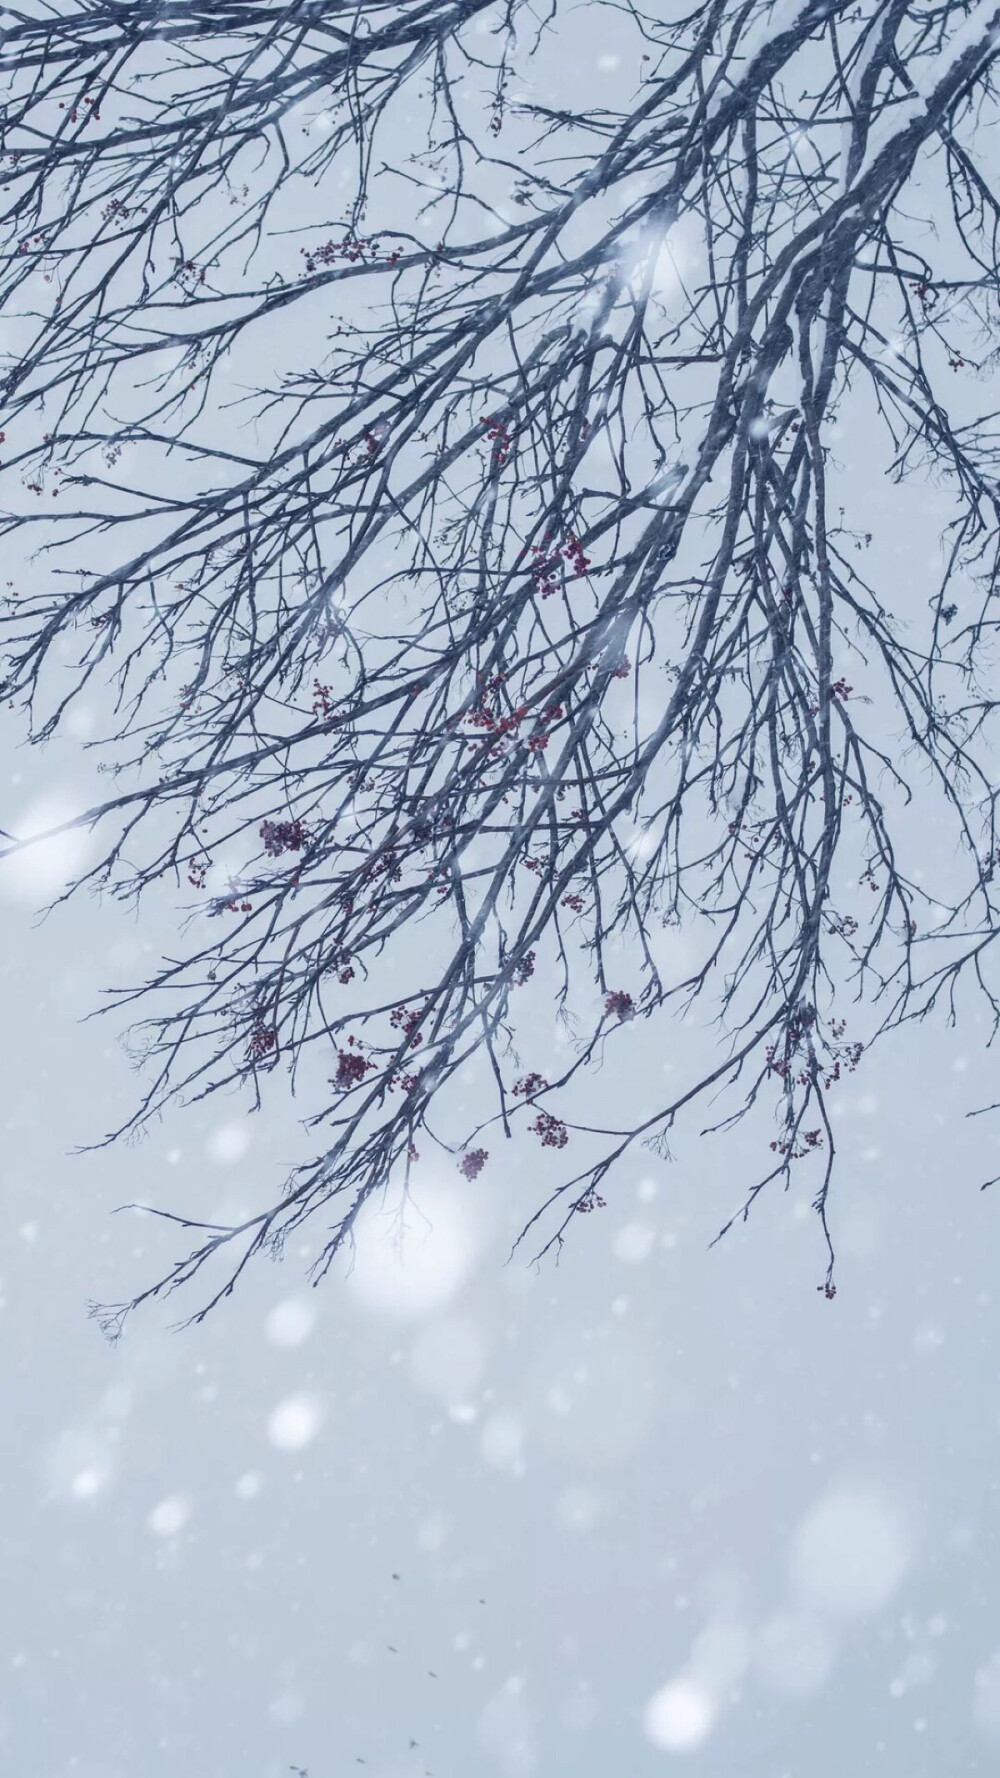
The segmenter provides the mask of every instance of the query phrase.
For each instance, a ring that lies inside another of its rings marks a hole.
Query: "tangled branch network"
[[[99,845],[75,881],[135,903],[159,883],[189,902],[180,954],[110,1004],[136,1006],[143,1085],[126,1136],[167,1105],[290,1073],[309,1096],[313,1153],[263,1209],[229,1227],[169,1212],[188,1249],[135,1303],[204,1279],[194,1314],[205,1315],[254,1259],[310,1224],[317,1279],[352,1242],[366,1201],[442,1157],[471,1182],[514,1152],[541,1184],[522,1221],[537,1253],[559,1245],[637,1143],[657,1147],[700,1100],[761,1147],[729,1223],[801,1171],[824,1231],[824,1290],[833,1292],[831,1090],[889,1029],[950,1003],[969,977],[999,1012],[990,971],[998,929],[996,795],[989,777],[1000,445],[981,398],[997,358],[999,209],[995,186],[1000,1],[729,0],[644,8],[630,0],[75,0],[6,7],[2,28],[2,539],[11,574],[3,609],[3,701],[41,742],[84,700],[105,714],[95,748],[109,791],[85,816]],[[888,592],[886,540],[867,516],[873,483],[890,495],[909,479],[948,504],[919,584]],[[671,1045],[681,1015],[687,1061],[641,1073]],[[472,1117],[461,1081],[476,1062],[483,1100]],[[861,470],[836,456],[845,434],[866,452]],[[113,1333],[132,1303],[101,1311]]]

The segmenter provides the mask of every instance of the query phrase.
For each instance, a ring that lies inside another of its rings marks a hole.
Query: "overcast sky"
[[[110,1022],[79,1023],[108,980],[134,977],[147,947],[170,943],[171,922],[82,901],[37,926],[28,901],[45,886],[43,872],[5,884],[4,1406],[5,1674],[0,1720],[7,1770],[49,1778],[274,1778],[296,1762],[317,1778],[406,1775],[652,1773],[675,1764],[712,1778],[841,1778],[845,1771],[924,1775],[994,1770],[1000,1727],[1000,1632],[995,1528],[998,1425],[997,1203],[977,1185],[995,1167],[1000,1127],[963,1113],[996,1093],[975,1027],[913,1031],[872,1058],[836,1101],[843,1165],[835,1206],[839,1293],[832,1304],[815,1291],[824,1265],[804,1170],[799,1195],[761,1202],[747,1227],[710,1252],[707,1244],[744,1183],[739,1141],[678,1140],[674,1162],[626,1162],[603,1212],[580,1220],[558,1266],[507,1253],[536,1183],[497,1161],[474,1184],[428,1169],[400,1258],[391,1216],[370,1226],[355,1271],[310,1292],[298,1254],[259,1268],[205,1326],[173,1333],[155,1312],[134,1320],[117,1349],[107,1347],[84,1307],[139,1288],[179,1250],[168,1228],[113,1208],[134,1199],[225,1214],[273,1190],[275,1174],[306,1151],[293,1106],[279,1090],[256,1118],[236,1098],[172,1116],[141,1146],[74,1157],[130,1107],[136,1084]],[[24,802],[80,784],[72,746],[30,754],[10,746],[13,789]]]
[[[125,1297],[157,1277],[183,1245],[164,1223],[116,1207],[137,1200],[222,1218],[269,1200],[286,1167],[312,1152],[280,1080],[257,1117],[237,1095],[169,1116],[142,1144],[74,1155],[129,1113],[137,1090],[116,1017],[81,1023],[110,982],[134,981],[174,939],[175,913],[164,899],[134,918],[84,898],[38,925],[35,910],[80,860],[69,846],[0,873],[4,931],[2,1280],[4,1683],[0,1690],[2,1768],[20,1778],[277,1778],[300,1766],[313,1778],[531,1778],[641,1778],[675,1769],[702,1778],[944,1778],[995,1771],[1000,1743],[1000,1574],[997,1511],[1000,1202],[979,1184],[1000,1167],[1000,1119],[965,1115],[1000,1095],[975,1011],[954,1031],[941,1019],[887,1043],[831,1099],[843,1161],[833,1208],[839,1293],[828,1303],[808,1163],[793,1194],[766,1197],[719,1248],[708,1245],[747,1187],[746,1138],[678,1134],[671,1162],[636,1151],[607,1186],[607,1209],[577,1221],[558,1265],[510,1244],[539,1198],[539,1180],[496,1148],[478,1181],[428,1162],[402,1232],[393,1203],[368,1219],[357,1259],[312,1291],[301,1252],[256,1268],[204,1325],[172,1332],[173,1306],[139,1315],[112,1349],[86,1314],[87,1301]],[[891,492],[879,477],[870,427],[845,414],[839,442],[854,523],[877,533],[868,571],[906,603],[927,598],[944,507],[933,491]],[[96,795],[78,727],[41,753],[4,730],[5,808],[15,823]],[[629,1079],[656,1093],[674,1062],[659,1028],[642,1027],[629,1054]],[[709,1042],[698,1022],[668,1042]]]

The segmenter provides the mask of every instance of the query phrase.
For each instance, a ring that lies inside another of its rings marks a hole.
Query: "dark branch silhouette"
[[[361,1206],[432,1143],[474,1180],[508,1137],[566,1158],[527,1227],[538,1252],[559,1243],[634,1144],[660,1146],[684,1110],[710,1100],[717,1125],[769,1107],[777,1122],[732,1220],[801,1165],[825,1232],[827,1295],[835,1289],[828,1207],[835,1152],[826,1094],[882,1033],[945,1005],[969,977],[1000,1013],[989,969],[998,929],[996,799],[990,764],[999,457],[996,416],[977,401],[997,360],[999,199],[994,189],[1000,6],[880,0],[713,0],[675,13],[618,0],[569,9],[556,0],[75,1],[56,10],[8,6],[0,41],[3,82],[3,549],[26,566],[3,607],[3,696],[43,741],[85,694],[110,698],[97,862],[77,879],[133,903],[165,881],[190,898],[183,949],[115,1005],[137,1005],[145,1085],[126,1135],[169,1103],[306,1069],[316,1152],[267,1207],[233,1228],[167,1212],[192,1245],[136,1302],[172,1292],[222,1257],[196,1318],[230,1292],[249,1261],[320,1215],[317,1279],[351,1242]],[[832,440],[849,415],[888,479],[933,478],[953,502],[940,575],[889,595],[852,523]],[[651,1043],[698,1003],[717,1017],[716,1049],[642,1118],[623,1113],[620,1058],[641,1027]],[[574,106],[574,66],[590,30],[633,70],[627,108]],[[484,1055],[493,1099],[476,1129],[463,1128],[459,1074]],[[546,1075],[536,1033],[551,996],[574,1039]],[[932,857],[914,850],[910,798],[937,823]],[[663,932],[681,931],[689,962],[665,968]],[[960,887],[930,880],[945,856]],[[114,1332],[132,1303],[101,1312]]]

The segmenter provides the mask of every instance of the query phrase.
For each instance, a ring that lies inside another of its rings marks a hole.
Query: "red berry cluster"
[[[347,1090],[363,1080],[367,1072],[377,1066],[374,1062],[366,1058],[355,1049],[339,1051],[337,1071],[333,1084],[342,1090]],[[353,1045],[356,1040],[352,1037],[348,1037],[348,1044]]]
[[[343,259],[350,263],[370,263],[375,261],[382,250],[378,236],[367,238],[347,234],[338,242],[331,240],[317,247],[299,249],[305,260],[305,271],[308,276],[314,274],[318,266],[328,267]],[[387,254],[385,264],[394,265],[401,256],[402,248],[397,246]]]
[[[81,105],[90,108],[92,117],[100,121],[100,113],[96,108],[99,103],[97,98],[84,95],[79,99],[73,102],[69,114],[70,121],[76,121],[79,115],[77,106]],[[57,104],[59,109],[67,109],[66,102],[61,101]]]
[[[858,932],[858,921],[852,916],[848,915],[830,914],[828,918],[828,925],[831,932],[847,939],[853,938]]]
[[[512,983],[516,986],[524,986],[534,973],[536,956],[535,950],[531,950],[516,964],[512,977]]]
[[[277,1032],[275,1028],[259,1024],[251,1031],[248,1042],[248,1055],[250,1059],[257,1060],[261,1059],[275,1050],[277,1043]]]
[[[541,598],[548,598],[558,591],[560,580],[560,567],[563,560],[570,570],[569,579],[581,577],[589,570],[591,563],[575,533],[569,531],[565,542],[553,554],[544,547],[552,541],[551,534],[547,534],[540,545],[532,546],[531,553],[535,560],[530,570]]]
[[[204,888],[208,870],[211,864],[211,859],[191,860],[188,865],[188,880],[191,885],[199,890]]]
[[[488,1152],[482,1147],[466,1152],[459,1164],[459,1171],[466,1179],[471,1181],[478,1177],[488,1159]]]
[[[313,700],[312,707],[314,715],[327,719],[331,716],[333,706],[331,688],[327,685],[321,684],[317,677],[313,680]]]
[[[491,461],[500,468],[506,463],[510,454],[512,440],[508,427],[503,421],[486,415],[481,423],[486,427],[487,438],[492,441]]]
[[[393,1090],[399,1088],[408,1094],[414,1091],[418,1083],[418,1075],[406,1072],[389,1075],[386,1083],[389,1089]]]
[[[291,820],[274,822],[265,819],[259,830],[266,854],[271,857],[279,857],[286,851],[300,851],[308,842],[310,835],[306,825],[299,817]]]
[[[584,908],[584,899],[580,894],[572,893],[561,898],[560,905],[569,908],[576,913],[582,912]]]
[[[634,1003],[631,995],[624,991],[614,991],[607,994],[604,1005],[605,1016],[615,1016],[622,1022],[629,1020],[634,1016],[635,1010]]]
[[[174,274],[177,280],[189,294],[197,287],[205,284],[205,268],[198,266],[196,262],[177,257],[174,261]]]
[[[606,1207],[606,1200],[598,1193],[594,1187],[590,1187],[586,1193],[578,1200],[574,1208],[579,1213],[590,1213],[597,1209],[602,1209]]]
[[[390,1023],[393,1028],[400,1030],[409,1040],[409,1047],[417,1047],[423,1042],[423,1034],[415,1029],[422,1015],[422,1009],[410,1008],[400,1005],[395,1008],[390,1017]]]
[[[543,1146],[560,1149],[566,1146],[568,1141],[568,1132],[565,1124],[559,1119],[545,1110],[539,1110],[534,1122],[528,1126],[529,1130],[538,1135]]]
[[[789,1159],[799,1159],[822,1148],[823,1140],[821,1129],[803,1132],[800,1146],[796,1147],[791,1138],[774,1140],[770,1144],[771,1150],[779,1153]]]
[[[515,1083],[512,1089],[513,1096],[518,1097],[530,1098],[548,1087],[548,1081],[537,1072],[530,1072]]]
[[[559,556],[549,554],[544,545],[550,542],[550,536],[545,536],[542,545],[532,546],[531,553],[536,559],[532,566],[531,573],[535,583],[537,593],[544,599],[552,596],[558,591],[559,583],[558,574]]]
[[[562,553],[569,564],[574,577],[583,577],[591,565],[590,559],[584,553],[582,544],[573,532],[569,532]]]

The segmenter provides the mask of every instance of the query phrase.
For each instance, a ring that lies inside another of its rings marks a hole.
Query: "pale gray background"
[[[316,1777],[639,1777],[674,1768],[705,1778],[942,1778],[995,1770],[1000,1733],[997,1505],[1000,1202],[977,1186],[1000,1165],[1000,1119],[965,1120],[967,1110],[1000,1095],[981,1025],[926,1025],[869,1058],[835,1101],[843,1163],[832,1216],[840,1256],[836,1302],[816,1294],[824,1264],[805,1168],[796,1196],[768,1198],[720,1249],[707,1244],[749,1178],[740,1143],[678,1135],[672,1165],[640,1155],[622,1165],[604,1212],[580,1220],[559,1266],[506,1260],[511,1237],[538,1196],[524,1148],[518,1171],[493,1142],[490,1170],[470,1186],[439,1166],[424,1179],[402,1266],[377,1225],[354,1275],[309,1292],[299,1256],[258,1268],[206,1326],[173,1334],[155,1311],[134,1322],[115,1351],[84,1316],[85,1299],[117,1297],[148,1282],[180,1248],[169,1228],[110,1210],[135,1197],[212,1216],[270,1196],[285,1164],[310,1152],[279,1081],[256,1119],[234,1098],[170,1117],[142,1146],[71,1158],[130,1109],[137,1084],[116,1042],[122,1022],[78,1023],[110,980],[132,980],[175,931],[166,902],[139,921],[86,900],[36,926],[32,907],[75,860],[62,856],[3,881],[3,1637],[0,1730],[3,1770],[22,1778],[276,1778],[294,1763]],[[878,520],[884,547],[869,569],[900,588],[897,609],[923,602],[940,505],[920,492],[887,511],[861,424],[844,438],[860,527]],[[46,798],[97,798],[77,732],[39,756],[5,730],[6,810],[14,818]],[[668,1059],[640,1032],[629,1058],[655,1093]]]

